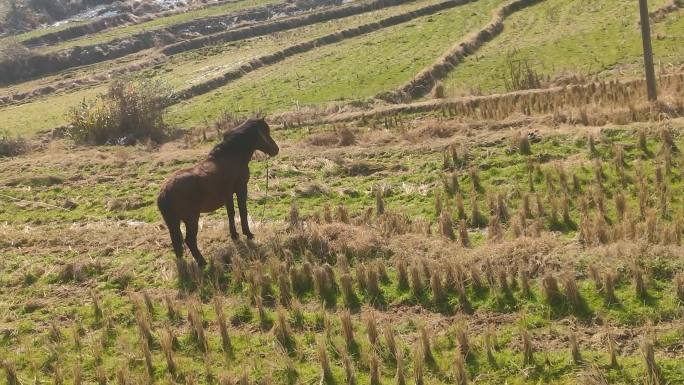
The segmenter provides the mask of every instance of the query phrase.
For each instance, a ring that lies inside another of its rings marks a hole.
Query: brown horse
[[[180,222],[184,222],[186,230],[185,242],[199,266],[207,264],[197,246],[198,221],[201,212],[213,212],[222,206],[226,207],[231,238],[236,239],[238,235],[235,225],[235,213],[233,195],[237,195],[242,231],[245,236],[251,240],[254,236],[249,229],[247,214],[247,183],[249,179],[249,162],[257,149],[271,156],[278,155],[279,147],[271,137],[269,125],[263,119],[249,119],[234,129],[224,134],[222,142],[215,146],[211,151],[208,158],[193,167],[177,171],[163,185],[157,200],[158,207],[169,230],[176,258],[182,258],[184,250]]]

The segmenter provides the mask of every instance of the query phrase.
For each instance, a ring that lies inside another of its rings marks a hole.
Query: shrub
[[[164,108],[167,104],[171,95],[169,89],[158,81],[138,80],[117,80],[111,84],[106,94],[102,94],[96,100],[88,102],[84,101],[77,106],[70,109],[67,114],[69,125],[66,132],[75,142],[99,145],[106,144],[127,145],[134,144],[140,140],[151,140],[158,143],[162,141],[167,137],[169,132],[168,127],[164,121]]]
[[[14,157],[23,154],[27,152],[29,147],[25,139],[18,137],[11,137],[7,132],[0,131],[0,157]]]

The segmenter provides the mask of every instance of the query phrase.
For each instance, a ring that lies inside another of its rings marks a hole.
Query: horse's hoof
[[[246,239],[253,240],[255,236],[254,235],[253,233],[247,233],[244,235],[248,238]]]
[[[236,233],[231,233],[230,237],[231,237],[232,240],[237,240],[239,239],[239,235]]]

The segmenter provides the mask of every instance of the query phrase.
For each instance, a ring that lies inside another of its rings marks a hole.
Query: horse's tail
[[[157,205],[169,231],[175,254],[177,258],[182,258],[184,249],[182,235],[180,227],[180,219],[174,212],[170,202],[170,198],[164,189],[159,195],[157,199]]]

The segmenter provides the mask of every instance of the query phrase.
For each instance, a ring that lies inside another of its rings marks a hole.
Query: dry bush
[[[21,155],[29,151],[29,147],[28,142],[23,138],[19,136],[12,137],[7,133],[1,130],[0,131],[0,158],[5,157],[13,157]]]
[[[437,81],[434,86],[432,90],[432,98],[437,99],[441,99],[445,97],[445,91],[443,83],[441,81]]]
[[[143,140],[151,140],[158,143],[166,139],[169,133],[168,127],[164,121],[164,109],[168,103],[171,94],[169,88],[157,81],[139,80],[117,80],[111,84],[106,94],[101,95],[97,100],[89,102],[83,101],[80,105],[70,109],[67,115],[69,126],[66,131],[67,135],[77,142],[96,145],[109,144],[128,145]]]
[[[542,76],[534,69],[532,67],[527,59],[516,59],[517,51],[513,50],[506,55],[505,69],[506,71],[504,79],[504,83],[508,92],[513,91],[533,89],[537,89],[542,88]]]

